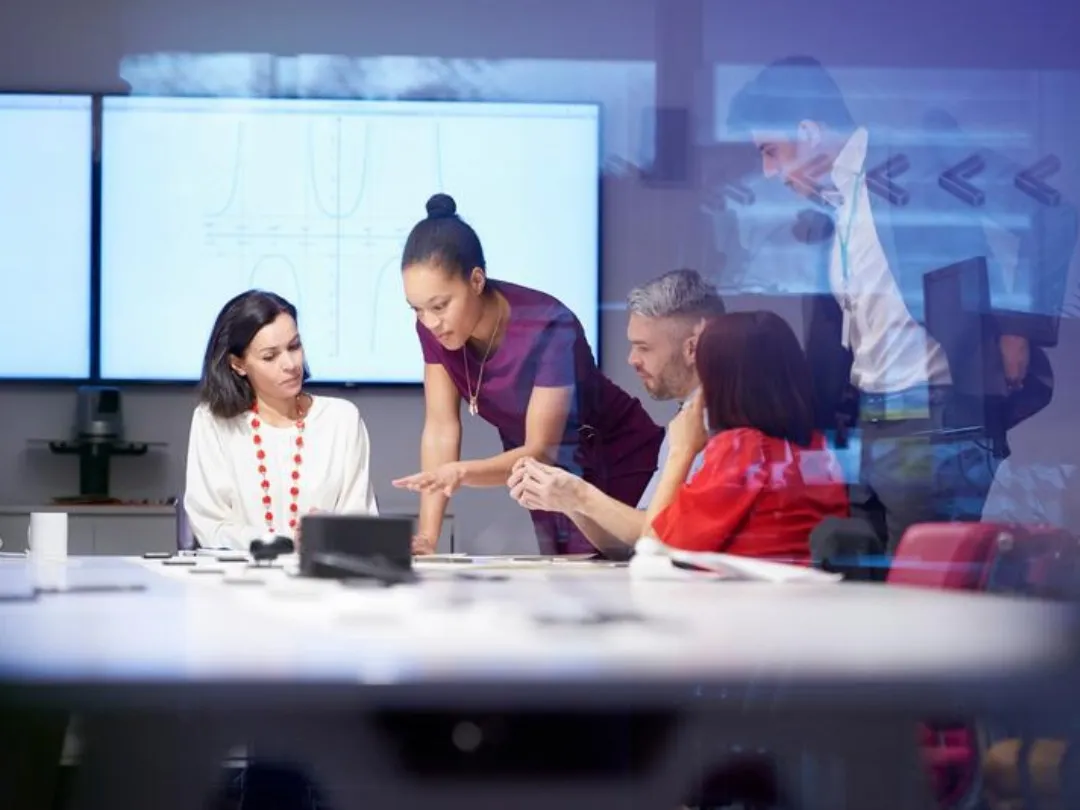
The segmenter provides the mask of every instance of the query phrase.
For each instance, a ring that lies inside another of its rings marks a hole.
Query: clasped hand
[[[545,464],[530,457],[523,457],[515,463],[507,483],[512,498],[526,509],[533,510],[569,513],[578,509],[578,493],[579,479],[560,468]]]

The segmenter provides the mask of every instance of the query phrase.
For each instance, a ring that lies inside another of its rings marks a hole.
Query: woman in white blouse
[[[294,306],[274,293],[252,290],[232,298],[217,316],[205,354],[197,407],[192,420],[188,452],[184,507],[199,547],[247,550],[251,541],[273,535],[297,538],[302,515],[318,511],[375,515],[377,508],[370,477],[368,432],[356,407],[344,399],[311,395],[302,390],[308,375]]]

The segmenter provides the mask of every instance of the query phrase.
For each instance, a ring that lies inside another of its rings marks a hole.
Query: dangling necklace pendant
[[[479,414],[478,399],[481,389],[485,367],[495,341],[498,335],[498,331],[502,320],[502,313],[500,309],[494,329],[488,343],[483,357],[481,361],[475,391],[473,389],[469,372],[468,359],[468,345],[462,347],[463,362],[469,401],[468,410],[470,415],[475,417]]]

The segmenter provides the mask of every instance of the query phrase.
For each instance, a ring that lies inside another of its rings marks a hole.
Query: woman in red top
[[[701,388],[691,405],[681,411],[668,426],[669,455],[646,519],[655,537],[668,546],[691,551],[709,551],[803,563],[810,562],[809,532],[827,516],[848,517],[849,503],[841,469],[820,434],[813,432],[811,372],[797,338],[786,322],[776,313],[762,311],[725,314],[710,321],[700,336],[695,357]],[[704,464],[691,480],[685,480],[696,455],[704,449]]]

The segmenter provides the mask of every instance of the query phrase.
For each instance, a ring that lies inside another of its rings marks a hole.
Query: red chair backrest
[[[985,523],[932,523],[913,526],[904,535],[891,564],[887,583],[923,587],[1013,593],[1052,598],[1080,599],[1080,539],[1056,527]],[[942,807],[953,807],[966,798],[974,786],[979,766],[979,745],[971,724],[954,722],[928,722],[919,725],[920,745],[924,761],[928,767],[935,796]]]

